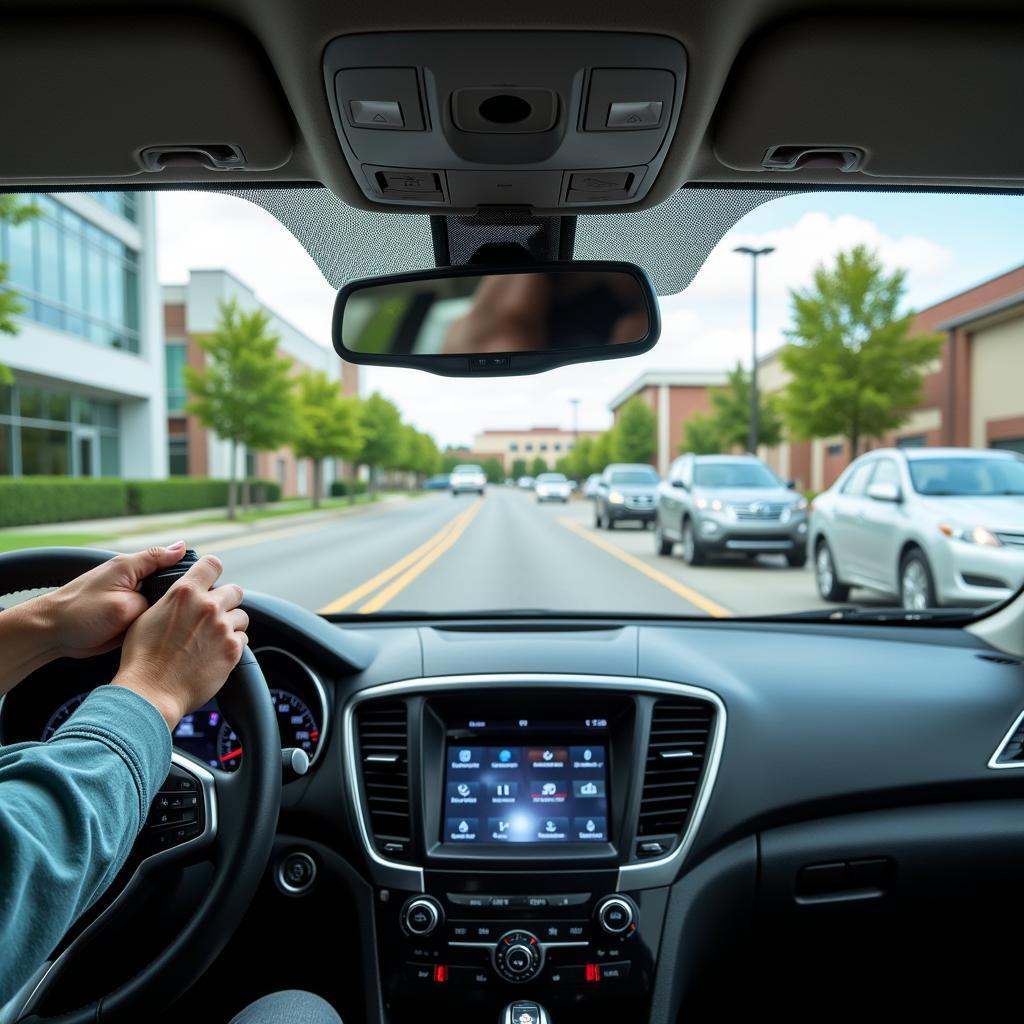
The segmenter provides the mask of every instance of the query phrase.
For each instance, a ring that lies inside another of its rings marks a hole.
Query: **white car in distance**
[[[536,479],[534,490],[537,502],[556,501],[567,503],[571,495],[572,483],[561,473],[541,473]]]

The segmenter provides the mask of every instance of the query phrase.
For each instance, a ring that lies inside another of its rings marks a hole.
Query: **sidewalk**
[[[71,544],[77,544],[84,535],[92,537],[96,546],[119,550],[135,550],[155,545],[164,545],[183,538],[189,547],[203,547],[223,541],[236,542],[265,533],[309,525],[322,521],[359,514],[387,504],[413,500],[409,494],[382,494],[377,501],[335,505],[329,508],[274,515],[248,522],[230,522],[222,520],[225,513],[223,506],[181,512],[40,524],[0,529],[0,537],[10,538],[46,536],[51,544],[60,544],[59,535],[66,534]],[[220,522],[208,522],[217,517]]]

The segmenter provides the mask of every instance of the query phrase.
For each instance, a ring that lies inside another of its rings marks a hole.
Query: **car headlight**
[[[621,504],[626,500],[621,492],[611,491],[608,498],[609,502],[615,504]]]
[[[698,497],[695,501],[696,507],[701,510],[709,510],[715,512],[723,512],[724,506],[720,499],[709,499],[702,497]]]
[[[808,507],[808,502],[806,497],[801,496],[791,507],[791,512],[796,512],[806,510]]]
[[[979,526],[970,527],[957,524],[939,523],[939,530],[946,537],[963,542],[984,546],[999,547],[1003,544],[998,537],[985,527]]]

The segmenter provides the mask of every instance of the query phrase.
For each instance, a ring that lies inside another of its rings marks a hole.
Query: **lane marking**
[[[560,517],[558,521],[562,526],[570,530],[664,587],[711,616],[717,618],[726,618],[734,616],[731,611],[718,603],[681,583],[672,577],[654,568],[605,539],[595,534],[568,517]]]
[[[376,575],[319,609],[320,614],[338,613],[354,604],[388,582],[428,553],[447,536],[475,506],[470,507],[451,519],[436,533],[418,547]]]
[[[361,614],[368,614],[380,610],[419,576],[443,554],[457,542],[479,511],[483,503],[483,499],[479,497],[456,521],[455,527],[446,534],[442,540],[401,575],[357,610]]]

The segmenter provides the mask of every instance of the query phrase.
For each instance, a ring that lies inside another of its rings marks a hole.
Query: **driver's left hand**
[[[155,547],[129,554],[122,554],[87,572],[55,591],[37,598],[55,656],[85,658],[112,650],[120,644],[126,630],[148,607],[147,600],[137,591],[142,580],[159,570],[176,564],[184,556],[185,544],[181,540],[167,547]]]

